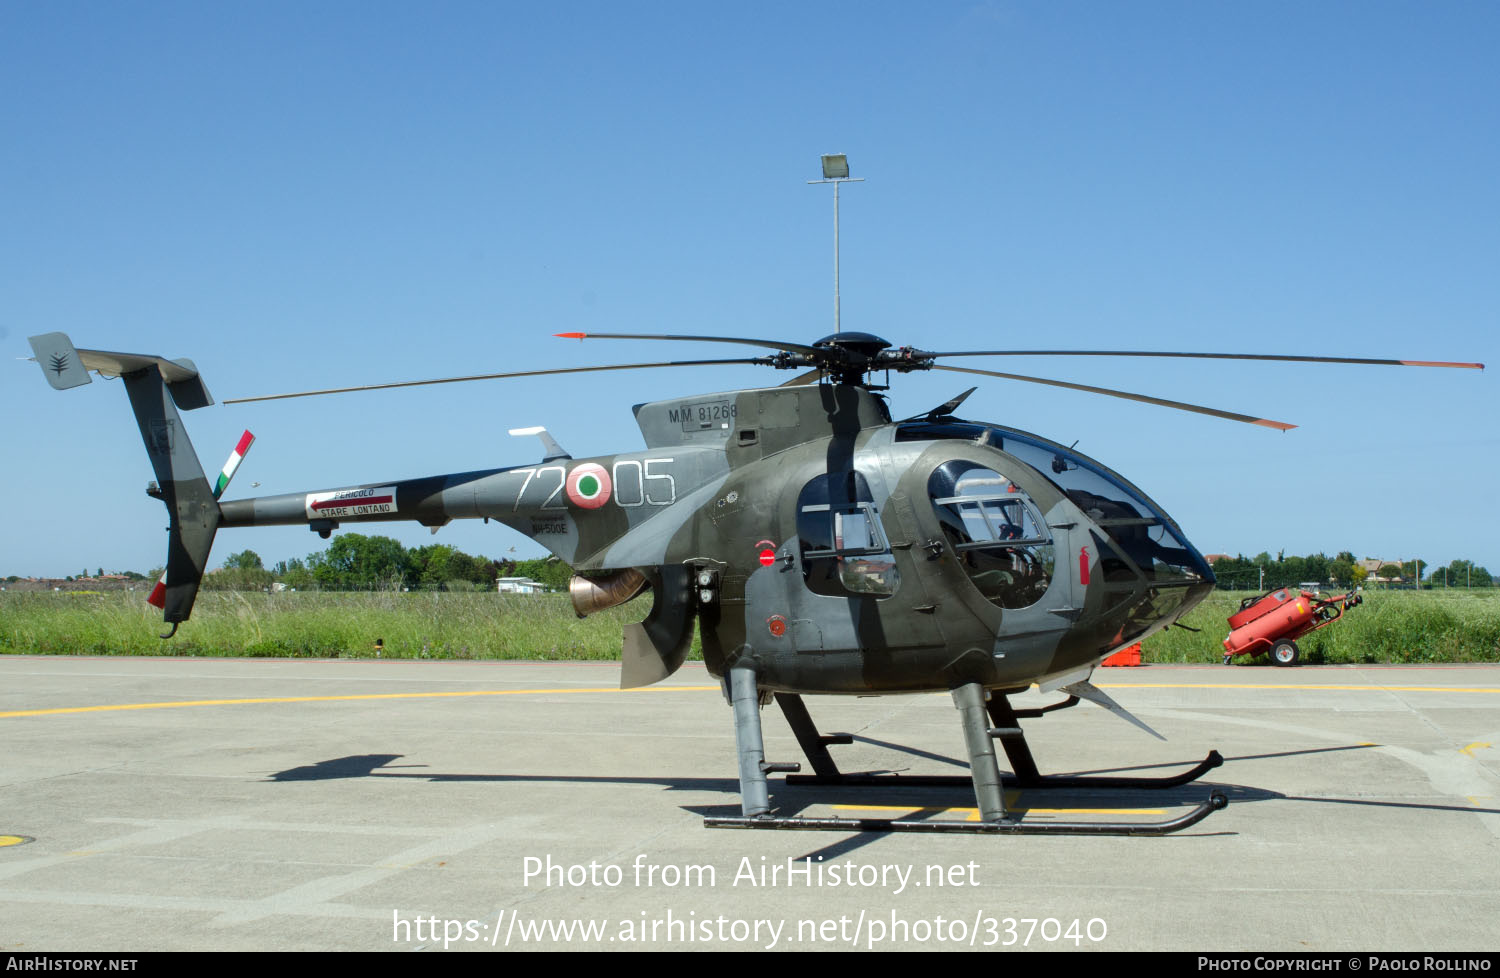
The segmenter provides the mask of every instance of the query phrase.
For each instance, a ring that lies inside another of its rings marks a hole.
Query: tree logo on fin
[[[51,358],[50,368],[59,376],[70,368],[69,359],[68,354],[62,353],[54,354]]]

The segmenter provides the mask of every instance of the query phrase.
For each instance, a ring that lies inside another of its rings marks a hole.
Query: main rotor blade
[[[1478,369],[1484,370],[1484,363],[1299,355],[1203,353],[1168,351],[1147,352],[1143,351],[1023,350],[990,350],[986,351],[956,351],[932,353],[922,353],[924,357],[997,356],[1074,356],[1178,358],[1333,363]]]
[[[1035,377],[970,368],[934,365],[934,369],[996,377],[1100,394],[1182,410],[1285,431],[1297,427],[1296,425],[1234,413],[1166,399],[1103,388]]]
[[[224,404],[232,404],[363,391],[453,383],[482,380],[620,370],[641,369],[664,367],[689,367],[742,364],[765,365],[770,361],[758,358],[658,362],[561,368],[476,375],[318,390],[224,400]]]
[[[799,375],[779,385],[781,387],[801,386],[818,382],[822,378],[823,371],[818,368],[814,368]]]
[[[693,335],[593,333],[577,332],[554,333],[555,337],[578,339],[621,339],[712,342],[754,346],[763,348],[803,353],[809,355],[826,355],[826,351],[812,346],[775,340],[747,338]]]

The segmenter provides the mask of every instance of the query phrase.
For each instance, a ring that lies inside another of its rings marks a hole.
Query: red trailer
[[[1294,640],[1340,619],[1346,610],[1363,602],[1358,594],[1343,594],[1327,597],[1317,593],[1284,587],[1257,598],[1247,598],[1242,602],[1240,611],[1227,620],[1232,631],[1223,642],[1225,649],[1224,664],[1228,665],[1234,655],[1251,655],[1268,652],[1277,666],[1295,666],[1301,654]]]

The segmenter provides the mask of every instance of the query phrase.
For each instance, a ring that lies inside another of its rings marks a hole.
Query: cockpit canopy
[[[1121,557],[1127,557],[1150,585],[1213,583],[1214,577],[1207,563],[1183,535],[1176,523],[1140,490],[1101,463],[1041,437],[1013,429],[969,422],[908,422],[897,426],[896,441],[962,440],[992,447],[1018,458],[1051,482],[1110,537],[1098,547],[1105,579],[1118,575],[1134,578],[1135,573]],[[961,487],[966,472],[952,474],[952,490],[944,490],[943,500],[970,497],[971,502],[943,504],[937,500],[939,475],[962,463],[948,463],[934,472],[931,489],[941,512],[945,504],[959,507],[944,523],[969,534],[966,546],[981,551],[995,551],[996,543],[984,543],[970,531],[990,532],[991,525],[1006,533],[1010,525],[1025,533],[1025,524],[1008,517],[1025,514],[1026,506],[1005,505],[1002,496],[1020,493],[1011,483],[1002,487],[999,474],[969,475]],[[1045,527],[1039,524],[1030,539],[1045,539]]]

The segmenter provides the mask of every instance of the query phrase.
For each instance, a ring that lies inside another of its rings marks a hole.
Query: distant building
[[[547,589],[544,585],[528,577],[498,577],[497,582],[497,592],[502,593],[511,593],[534,594],[545,593]]]
[[[1401,583],[1404,579],[1399,575],[1392,577],[1380,577],[1377,573],[1380,568],[1387,565],[1401,566],[1402,561],[1398,559],[1388,560],[1377,558],[1368,558],[1357,561],[1357,565],[1367,570],[1367,583]]]

